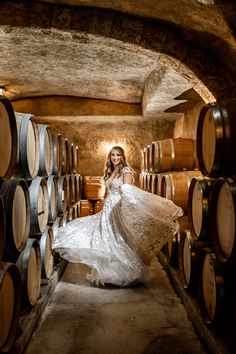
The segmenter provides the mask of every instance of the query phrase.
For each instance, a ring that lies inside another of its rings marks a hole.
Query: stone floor
[[[27,354],[78,354],[169,354],[191,354],[206,353],[188,317],[184,307],[173,289],[165,272],[159,262],[155,260],[152,265],[149,279],[142,285],[130,288],[119,289],[114,287],[100,288],[94,287],[86,280],[85,275],[88,270],[87,266],[81,265],[69,264],[56,288],[44,313],[41,321],[24,353]]]

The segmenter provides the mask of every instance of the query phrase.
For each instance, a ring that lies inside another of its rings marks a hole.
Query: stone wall
[[[72,142],[78,145],[80,157],[79,161],[80,165],[80,175],[103,175],[104,165],[107,154],[111,147],[115,145],[121,145],[125,149],[128,161],[134,169],[136,173],[136,185],[139,179],[139,174],[141,170],[141,150],[153,141],[172,137],[174,130],[174,122],[154,119],[146,119],[141,116],[82,116],[80,117],[37,117],[37,122],[45,124],[49,124],[53,132],[58,132],[63,136],[68,138]]]

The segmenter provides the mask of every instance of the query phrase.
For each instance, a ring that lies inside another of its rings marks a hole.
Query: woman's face
[[[112,149],[111,154],[111,161],[115,167],[116,166],[121,162],[121,155],[119,151],[115,149]]]

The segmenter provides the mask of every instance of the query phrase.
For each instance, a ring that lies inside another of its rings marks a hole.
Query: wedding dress
[[[125,173],[131,173],[131,169],[127,166],[122,169],[121,176],[106,182],[107,194],[102,211],[93,215],[72,220],[63,227],[59,228],[58,233],[53,242],[53,248],[62,257],[73,263],[84,263],[91,267],[91,273],[87,275],[89,280],[99,286],[107,283],[119,286],[126,286],[135,282],[143,281],[148,273],[148,265],[153,257],[159,252],[163,245],[177,233],[179,227],[177,218],[183,214],[182,209],[169,200],[147,192],[133,185],[122,182]]]

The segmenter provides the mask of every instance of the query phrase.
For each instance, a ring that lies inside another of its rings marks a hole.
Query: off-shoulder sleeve
[[[121,171],[123,173],[121,174],[129,173],[133,175],[133,173],[130,167],[128,166],[124,166],[126,167],[123,167]]]

